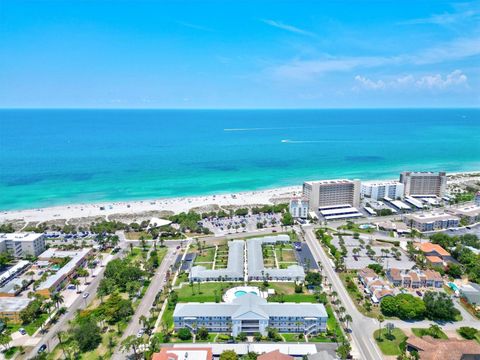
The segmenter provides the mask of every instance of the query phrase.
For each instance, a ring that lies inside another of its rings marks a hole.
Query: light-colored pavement
[[[140,320],[141,316],[149,317],[150,310],[157,294],[166,282],[166,275],[167,271],[174,263],[177,256],[175,253],[175,248],[171,246],[165,256],[151,281],[151,283],[146,292],[129,323],[129,324],[122,336],[120,342],[129,336],[137,334],[142,327]],[[116,360],[124,359],[126,356],[117,348],[111,359]]]
[[[66,314],[61,317],[58,322],[51,327],[47,333],[43,335],[28,355],[29,359],[36,356],[39,348],[43,344],[47,345],[47,351],[52,351],[58,344],[58,339],[56,335],[59,331],[67,331],[69,326],[68,322],[76,316],[76,311],[81,308],[84,308],[93,301],[100,281],[103,277],[105,267],[101,267],[93,281],[88,285],[86,286],[85,291],[92,295],[85,299],[81,296],[78,296],[68,308]],[[118,253],[113,256],[103,259],[102,264],[105,265],[109,261],[122,255],[126,245],[126,244],[122,242],[118,245],[122,248]]]
[[[332,285],[332,289],[336,291],[338,296],[346,310],[346,313],[350,314],[353,320],[350,325],[352,340],[352,353],[357,359],[374,360],[379,360],[383,358],[378,348],[374,342],[372,335],[378,325],[375,320],[364,316],[357,310],[341,281],[338,275],[334,270],[331,262],[316,239],[312,226],[304,226],[306,242],[310,247],[312,253],[316,260],[322,263],[324,273]]]

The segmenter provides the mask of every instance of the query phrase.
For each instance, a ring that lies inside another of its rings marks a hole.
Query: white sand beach
[[[68,219],[105,216],[122,214],[129,215],[153,211],[166,211],[177,213],[189,210],[193,208],[215,206],[239,206],[267,204],[278,202],[282,199],[285,201],[292,196],[300,195],[302,190],[300,185],[273,189],[226,194],[190,197],[185,197],[131,201],[109,202],[90,204],[80,204],[23,210],[3,211],[0,215],[0,223],[18,220],[22,220],[27,223],[32,222],[41,222],[59,219]]]
[[[137,214],[147,214],[144,218],[151,216],[149,212],[165,212],[176,213],[185,212],[191,209],[200,208],[204,211],[214,210],[220,207],[236,206],[237,207],[287,202],[290,197],[301,195],[302,187],[298,185],[271,189],[214,195],[170,198],[128,201],[116,201],[97,203],[76,204],[34,209],[4,211],[0,212],[0,223],[8,222],[37,223],[62,219],[68,221],[74,219],[104,217],[124,215],[129,218]],[[480,171],[471,171],[448,174],[450,190],[458,186],[480,181]]]

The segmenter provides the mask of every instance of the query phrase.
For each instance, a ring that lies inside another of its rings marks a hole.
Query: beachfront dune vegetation
[[[169,217],[169,220],[179,225],[180,227],[180,231],[184,232],[209,234],[212,232],[208,229],[198,224],[202,218],[201,215],[193,211],[183,212]]]

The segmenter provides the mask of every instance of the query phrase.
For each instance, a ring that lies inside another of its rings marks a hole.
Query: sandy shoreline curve
[[[154,199],[123,201],[108,201],[96,203],[84,203],[40,208],[17,210],[1,210],[0,215],[0,223],[21,220],[27,222],[41,222],[62,219],[70,219],[90,217],[107,217],[111,215],[131,215],[153,211],[161,211],[178,213],[195,208],[202,208],[206,211],[210,208],[231,206],[235,207],[277,203],[283,201],[287,201],[290,197],[301,195],[302,185],[296,185],[263,190],[257,190],[223,194]],[[467,172],[447,173],[450,182],[459,183],[475,179],[480,179],[480,171],[469,171]]]

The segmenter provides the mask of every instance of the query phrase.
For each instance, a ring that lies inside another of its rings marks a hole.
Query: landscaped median
[[[390,330],[384,328],[376,330],[373,335],[377,344],[384,355],[393,356],[397,356],[402,354],[405,347],[405,342],[407,337],[403,331],[397,328]]]

